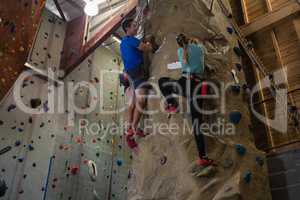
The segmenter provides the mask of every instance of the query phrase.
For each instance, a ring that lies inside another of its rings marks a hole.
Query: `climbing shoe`
[[[129,148],[132,149],[136,148],[138,146],[135,140],[132,136],[128,136],[127,134],[126,139],[126,141]]]
[[[211,166],[215,166],[216,165],[213,160],[207,158],[201,157],[203,158],[199,158],[196,162],[198,166],[206,167]]]
[[[174,105],[168,104],[165,109],[166,112],[169,113],[178,113],[178,107]]]
[[[146,135],[143,130],[139,129],[136,131],[136,135],[140,137],[146,137]]]
[[[130,136],[130,137],[134,135],[134,130],[130,127],[126,130],[125,134],[126,136]]]

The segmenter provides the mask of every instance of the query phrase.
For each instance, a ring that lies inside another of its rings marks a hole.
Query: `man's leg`
[[[141,117],[142,113],[144,110],[146,106],[146,96],[145,98],[146,93],[146,89],[142,88],[137,88],[139,89],[135,89],[135,107],[133,116],[132,129],[133,127],[134,131],[138,131],[137,130]]]
[[[128,116],[127,114],[128,126],[131,127],[132,127],[133,123],[133,120],[135,108],[136,103],[135,101],[135,97],[134,88],[130,87],[128,87],[125,93],[126,95],[127,100],[128,98]]]

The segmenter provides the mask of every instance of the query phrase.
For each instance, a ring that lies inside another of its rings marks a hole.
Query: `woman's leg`
[[[191,113],[193,126],[193,130],[196,142],[199,155],[200,159],[206,156],[205,140],[204,136],[201,131],[201,125],[203,122],[203,114],[200,109],[202,109],[203,104],[203,100],[196,95],[201,95],[201,90],[200,83],[193,80],[190,80],[190,106]]]
[[[177,82],[174,80],[168,77],[163,77],[158,80],[159,87],[162,94],[165,98],[167,104],[170,105],[177,106],[178,104],[176,100],[177,99],[173,97],[173,94],[177,94],[176,93]]]

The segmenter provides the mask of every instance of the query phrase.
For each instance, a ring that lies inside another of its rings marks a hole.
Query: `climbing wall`
[[[26,66],[27,66],[35,70],[44,75],[48,75],[48,70],[51,69],[56,75],[54,78],[62,77],[65,74],[60,73],[59,69],[61,57],[63,50],[64,40],[66,32],[67,23],[63,21],[54,14],[44,8],[42,15],[42,20],[37,30],[35,39],[32,45],[32,47],[27,59]]]
[[[113,49],[106,47],[100,47],[74,70],[65,80],[59,82],[47,81],[39,75],[26,78],[20,85],[21,95],[15,99],[12,90],[0,106],[0,199],[45,199],[49,200],[64,199],[127,199],[127,182],[130,177],[129,167],[132,157],[124,143],[122,135],[124,131],[119,128],[123,121],[122,114],[108,114],[104,112],[123,106],[125,101],[123,89],[119,85],[117,71],[121,70],[122,64]],[[50,13],[46,11],[43,14],[43,21],[40,27],[28,61],[34,65],[34,69],[43,74],[48,67],[58,70],[60,55],[62,48],[61,44],[64,39],[65,25]],[[72,105],[73,99],[75,105],[79,108],[88,108],[90,101],[97,101],[98,105],[91,113],[81,114],[73,113],[69,106]],[[16,99],[22,100],[27,107],[43,112],[42,114],[27,114],[18,106]],[[92,96],[82,81],[92,84],[97,90],[97,96]],[[97,172],[97,176],[92,180],[89,165],[90,161],[94,161]],[[79,84],[78,90],[73,91],[74,98],[70,98],[72,91],[68,86]],[[52,93],[54,97],[54,112],[52,108]],[[81,128],[86,122],[88,129]],[[99,130],[94,124],[99,124]],[[91,126],[94,131],[89,132]],[[70,120],[75,124],[69,124]],[[102,74],[104,69],[106,73]]]
[[[156,84],[159,78],[163,76],[175,78],[180,78],[180,70],[168,70],[167,65],[176,62],[177,56],[176,34],[184,33],[188,36],[202,40],[206,50],[205,61],[207,74],[206,78],[218,88],[221,89],[221,85],[231,83],[231,85],[218,94],[227,100],[222,108],[222,99],[214,99],[204,100],[205,109],[219,109],[217,113],[205,117],[205,122],[210,126],[220,120],[224,120],[223,131],[229,123],[236,129],[233,135],[211,130],[205,132],[208,156],[216,161],[216,166],[202,167],[196,165],[197,153],[196,146],[193,135],[185,131],[191,126],[190,117],[185,111],[169,116],[161,111],[149,117],[154,125],[149,136],[139,142],[138,154],[133,156],[132,171],[132,178],[129,184],[128,199],[179,199],[186,200],[211,199],[215,200],[236,199],[271,199],[264,153],[257,150],[253,143],[248,106],[248,91],[243,72],[243,67],[240,63],[241,51],[237,43],[237,39],[231,26],[220,8],[218,1],[214,1],[212,12],[210,9],[212,1],[206,0],[170,0],[164,1],[154,0],[149,3],[150,15],[146,24],[146,32],[155,36],[160,48],[153,56],[150,70],[152,83]],[[148,110],[159,109],[161,101],[160,97],[148,99]],[[162,123],[166,126],[175,125],[175,131],[157,128]],[[229,10],[229,3],[221,0]],[[185,124],[186,120],[190,123]]]
[[[24,64],[25,62],[35,35],[41,15],[41,11],[44,6],[45,0],[35,1],[25,0],[21,1],[17,0],[11,0],[9,1],[1,1],[0,8],[0,56],[1,66],[0,71],[1,75],[0,86],[0,100],[2,99],[12,86],[15,81],[24,68]]]

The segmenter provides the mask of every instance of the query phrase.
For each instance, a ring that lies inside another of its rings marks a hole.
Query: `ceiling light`
[[[94,16],[98,15],[99,11],[98,4],[93,1],[88,1],[84,8],[84,13],[85,11],[86,15],[90,16]]]

